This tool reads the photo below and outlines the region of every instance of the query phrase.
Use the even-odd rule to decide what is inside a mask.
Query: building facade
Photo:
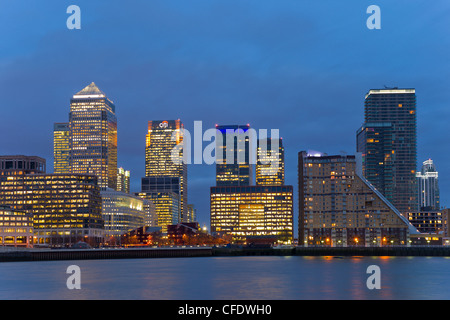
[[[268,138],[266,139],[258,139],[257,148],[256,177],[256,185],[285,185],[285,170],[284,165],[285,161],[284,156],[284,149],[281,138],[277,139]]]
[[[340,155],[332,156],[324,155],[314,156],[303,151],[298,154],[299,184],[299,245],[355,246],[410,245],[410,234],[419,233],[397,209],[375,188],[362,176],[360,167],[355,156],[346,156]]]
[[[5,156],[0,156],[0,176],[10,176],[30,174],[39,174],[46,173],[46,160],[43,158],[35,156],[15,155],[7,155]]]
[[[142,192],[135,194],[141,198],[153,202],[156,217],[153,221],[157,223],[153,227],[160,227],[163,234],[167,234],[167,226],[170,225],[177,224],[181,221],[179,220],[180,204],[180,195],[177,193],[169,191],[164,192]]]
[[[421,171],[416,173],[418,188],[418,210],[428,211],[431,210],[440,210],[440,196],[438,180],[438,173],[432,159],[428,160],[424,161],[422,166]]]
[[[78,174],[86,174],[98,176],[98,183],[101,188],[106,188],[117,189],[117,122],[114,104],[93,82],[73,96],[70,102],[69,124],[70,128],[69,138],[70,148],[70,161],[71,173]]]
[[[417,186],[416,182],[417,146],[416,96],[415,89],[386,88],[369,90],[365,98],[365,122],[357,132],[357,152],[362,153],[363,176],[378,190],[403,214],[417,209]]]
[[[119,191],[126,193],[130,193],[130,171],[128,170],[124,170],[121,166],[119,169],[118,167],[117,182],[117,186],[116,190]]]
[[[256,145],[256,138],[251,135],[250,125],[216,125],[216,186],[230,186],[253,185],[254,167],[251,160],[251,153],[256,146],[252,145],[253,141]]]
[[[67,246],[80,241],[88,242],[94,246],[100,244],[103,240],[104,223],[102,217],[101,198],[96,176],[92,176],[72,174],[32,174],[17,176],[6,176],[0,177],[0,204],[32,215],[35,240],[35,244],[53,246]]]
[[[284,185],[284,150],[281,139],[257,139],[255,132],[249,125],[228,125],[222,126],[216,125],[216,186],[210,188],[210,212],[211,234],[228,239],[234,243],[252,244],[256,241],[261,242],[285,244],[290,244],[293,240],[293,187]],[[256,162],[256,186],[253,181],[255,167]]]
[[[148,121],[148,131],[146,137],[145,164],[145,176],[142,180],[141,193],[153,193],[159,196],[154,197],[150,196],[146,198],[157,200],[161,199],[164,203],[166,198],[173,198],[174,203],[178,202],[178,206],[173,206],[173,208],[178,208],[179,212],[170,215],[177,214],[177,221],[183,221],[187,215],[187,201],[188,197],[187,188],[187,164],[184,158],[184,151],[182,147],[184,142],[184,126],[180,120],[165,120],[161,121]],[[167,197],[162,197],[161,193],[168,193]],[[156,208],[162,207],[155,203]],[[178,194],[174,198],[172,193]],[[160,222],[167,219],[159,219]]]
[[[15,210],[5,206],[0,206],[0,246],[29,247],[33,247],[33,237],[34,233],[33,226],[33,219],[31,214],[23,211]]]
[[[211,188],[210,210],[211,214],[211,233],[219,235],[230,235],[234,243],[247,243],[252,241],[252,238],[259,237],[267,237],[274,238],[276,242],[286,244],[292,243],[293,239],[293,190],[292,186],[217,186]]]
[[[449,238],[450,236],[449,223],[450,209],[448,208],[442,210],[443,214],[444,234],[445,237]]]
[[[408,212],[407,217],[410,223],[415,227],[422,233],[431,234],[444,234],[446,226],[445,225],[446,221],[445,212],[442,210],[420,210],[422,211]]]
[[[71,173],[70,164],[70,130],[69,123],[55,123],[53,133],[53,156],[54,160],[53,165],[54,169],[54,173],[58,174]]]
[[[102,216],[104,221],[105,239],[113,237],[120,239],[121,236],[132,230],[145,226],[146,216],[143,199],[131,195],[127,193],[111,189],[101,190],[102,206]]]
[[[194,205],[195,204],[188,204],[188,214],[186,219],[186,222],[190,223],[197,222],[197,210]]]
[[[145,220],[144,222],[145,226],[152,227],[157,227],[158,225],[158,216],[157,216],[155,204],[150,200],[140,197],[143,201],[143,206],[145,214]]]

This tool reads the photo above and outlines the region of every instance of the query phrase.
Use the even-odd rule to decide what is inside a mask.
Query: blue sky
[[[0,154],[17,154],[38,155],[47,158],[48,171],[52,173],[52,123],[67,121],[71,96],[93,81],[115,102],[118,121],[119,165],[132,171],[132,191],[140,191],[140,178],[144,175],[145,139],[148,120],[181,119],[188,130],[192,130],[194,121],[203,121],[204,130],[217,124],[248,124],[257,129],[279,129],[286,149],[286,181],[297,192],[297,151],[312,149],[332,154],[355,154],[355,133],[364,118],[364,96],[369,89],[396,86],[403,88],[417,88],[418,164],[429,158],[434,159],[440,175],[441,202],[448,207],[450,198],[449,135],[446,130],[450,116],[449,78],[450,64],[449,26],[450,1],[353,0],[345,1],[286,1],[204,0],[62,1],[0,0],[0,107],[2,123],[0,127]],[[215,184],[214,166],[191,165],[188,172],[189,200],[197,206],[200,222],[209,225],[209,187]],[[66,28],[67,6],[77,4],[81,10],[81,30],[70,30]],[[373,3],[381,8],[381,30],[368,30],[366,8]],[[297,218],[297,198],[295,194],[295,222]]]

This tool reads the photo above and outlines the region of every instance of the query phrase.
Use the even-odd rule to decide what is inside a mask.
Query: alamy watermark
[[[381,270],[379,266],[377,265],[370,265],[367,269],[366,273],[371,275],[367,278],[366,284],[367,288],[371,290],[376,289],[381,289]]]
[[[205,164],[209,165],[216,164],[260,164],[274,170],[281,168],[279,129],[270,129],[270,136],[268,129],[261,129],[257,130],[249,127],[222,127],[210,128],[203,131],[202,121],[194,121],[194,129],[192,133],[188,130],[183,128],[174,130],[171,137],[172,141],[180,141],[171,151],[171,161],[176,164]],[[270,170],[263,172],[263,174],[269,174]],[[167,127],[159,126],[163,129],[167,129]],[[268,141],[270,139],[270,149]],[[202,146],[206,143],[206,147]]]
[[[66,284],[67,288],[71,290],[76,289],[81,289],[81,270],[79,266],[77,265],[70,265],[66,270],[67,275],[68,274],[72,274],[67,278]]]
[[[371,5],[367,8],[366,12],[367,14],[371,14],[369,18],[367,19],[366,24],[367,28],[371,30],[376,29],[381,29],[381,10],[379,6],[375,5]]]
[[[75,5],[71,5],[67,8],[66,13],[71,15],[66,19],[66,25],[69,30],[77,29],[81,29],[81,10],[79,6]],[[381,10],[379,6],[375,5],[370,5],[365,12],[371,16],[367,19],[366,24],[367,28],[371,30],[376,29],[381,29]]]

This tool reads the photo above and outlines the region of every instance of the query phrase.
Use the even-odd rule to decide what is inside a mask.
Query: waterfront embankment
[[[167,247],[149,248],[145,247],[135,248],[95,249],[19,249],[0,250],[0,262],[17,261],[76,260],[109,259],[125,259],[158,258],[195,257],[222,256],[332,256],[433,256],[450,257],[450,247],[444,246],[422,246],[400,247],[297,247],[290,247],[261,248],[257,247]]]

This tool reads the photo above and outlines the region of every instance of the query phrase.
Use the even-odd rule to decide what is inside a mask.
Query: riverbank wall
[[[105,259],[129,259],[152,258],[196,257],[212,256],[212,247],[194,247],[190,248],[174,247],[168,247],[166,248],[131,248],[109,249],[46,249],[10,250],[3,252],[0,251],[0,262],[15,261],[38,261],[61,260],[82,260]]]
[[[250,256],[254,255],[303,256],[387,256],[446,256],[450,257],[450,247],[438,246],[433,246],[387,247],[302,247],[280,248],[213,248],[213,256]]]
[[[270,248],[246,247],[172,247],[150,248],[94,249],[30,249],[14,250],[14,247],[7,250],[0,250],[0,262],[17,261],[38,261],[61,260],[80,260],[103,259],[129,259],[152,258],[200,257],[206,257],[215,256],[219,257],[246,256],[332,256],[336,257],[353,256],[433,256],[450,257],[450,247],[438,246],[434,247],[422,246],[415,246],[413,247],[304,247],[292,247]]]

